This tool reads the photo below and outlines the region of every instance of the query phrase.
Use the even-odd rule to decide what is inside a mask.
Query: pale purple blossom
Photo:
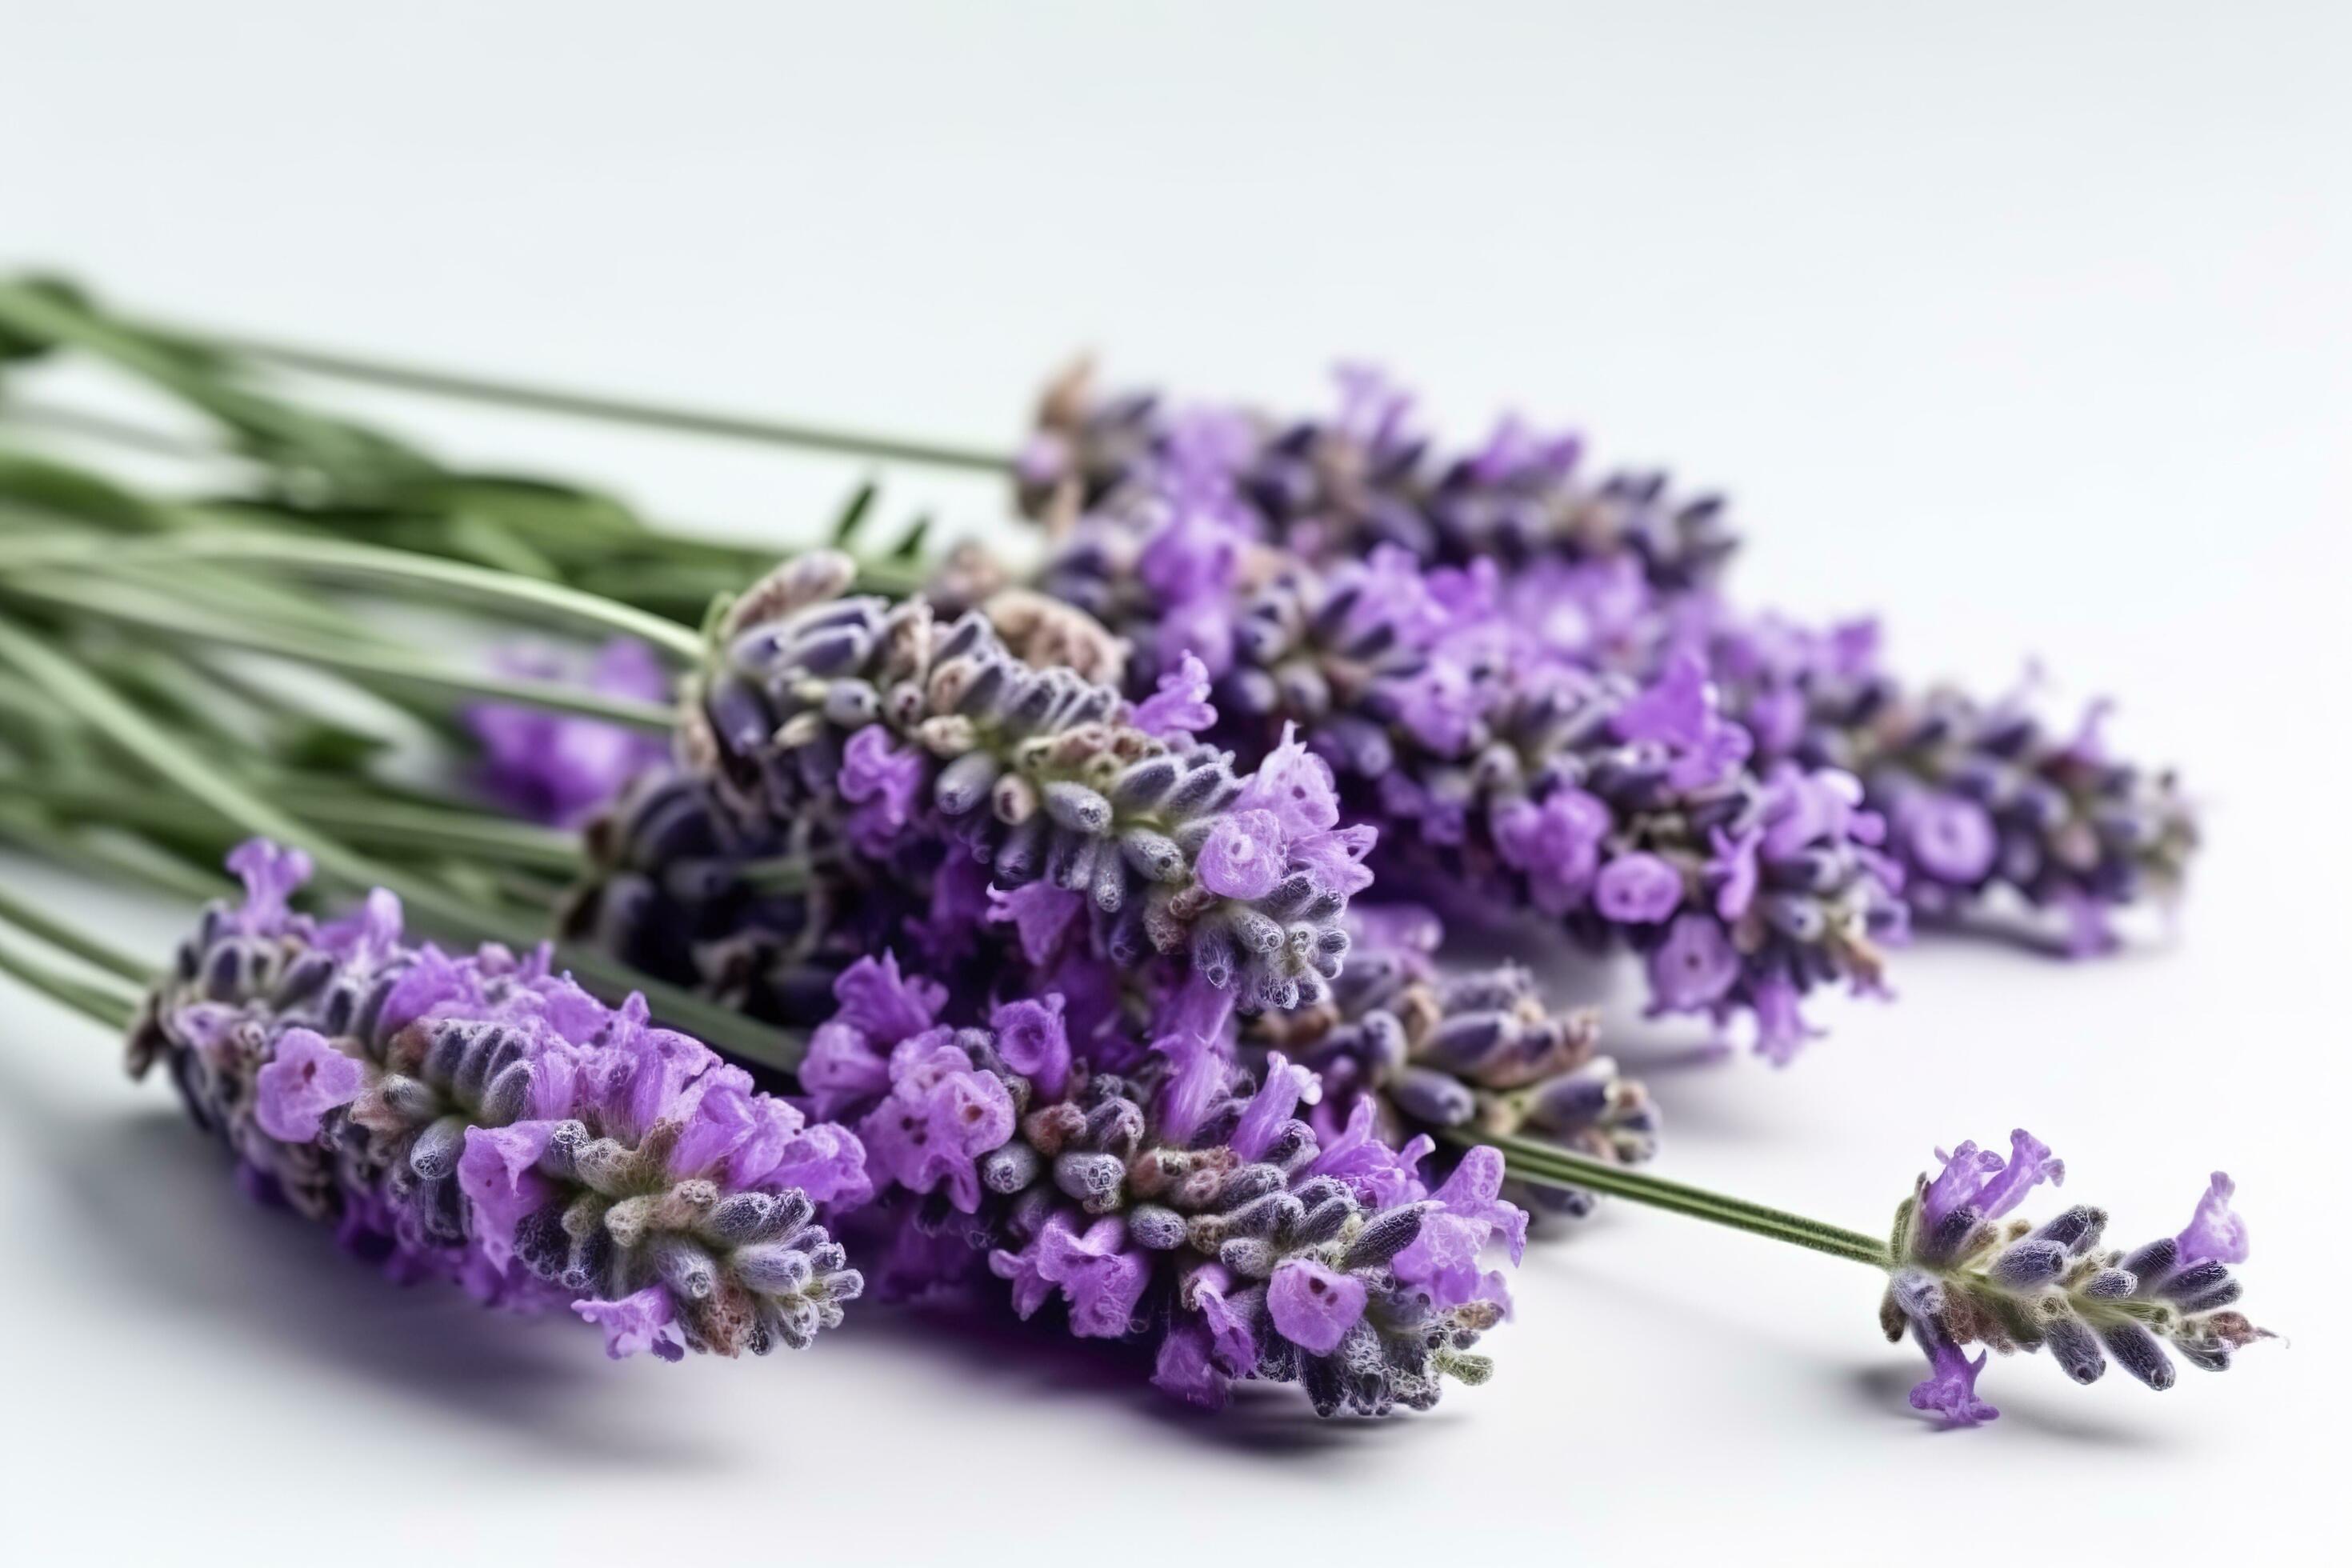
[[[669,753],[666,739],[608,721],[507,703],[482,703],[465,710],[464,720],[481,750],[480,785],[490,800],[512,815],[557,826],[576,826],[613,800],[634,777],[660,764]],[[517,645],[497,650],[492,660],[499,673],[510,677],[576,686],[601,695],[660,704],[670,698],[669,678],[651,647],[632,637],[610,640],[586,663],[543,647]]]

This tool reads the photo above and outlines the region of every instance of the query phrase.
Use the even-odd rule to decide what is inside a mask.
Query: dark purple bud
[[[2029,1239],[2018,1243],[2004,1250],[1995,1260],[1990,1271],[1995,1281],[2013,1289],[2024,1289],[2045,1284],[2063,1272],[2072,1258],[2067,1247],[2054,1241]]]
[[[1441,1127],[1456,1127],[1467,1122],[1476,1112],[1475,1094],[1456,1078],[1423,1068],[1409,1067],[1389,1085],[1389,1094],[1402,1113],[1411,1121]]]
[[[2149,1387],[2160,1392],[2172,1386],[2178,1373],[2155,1336],[2137,1323],[2125,1322],[2102,1326],[2097,1332],[2109,1353],[2127,1373]]]
[[[962,816],[985,804],[1001,771],[995,757],[983,751],[973,751],[955,759],[941,770],[934,785],[933,799],[941,814],[950,816]]]
[[[2053,1357],[2066,1375],[2079,1384],[2088,1384],[2101,1378],[2107,1363],[2095,1334],[2078,1320],[2067,1316],[2052,1321],[2047,1328],[2047,1341]]]
[[[2057,1243],[2071,1253],[2079,1255],[2096,1246],[2108,1217],[2105,1211],[2091,1205],[2075,1205],[2047,1222],[2032,1234],[2035,1239]]]
[[[1423,1227],[1425,1210],[1422,1205],[1405,1205],[1371,1217],[1341,1258],[1341,1268],[1350,1270],[1372,1268],[1387,1263],[1416,1240]]]
[[[2177,1241],[2169,1237],[2145,1245],[2123,1259],[2122,1268],[2136,1277],[2143,1290],[2153,1292],[2172,1272],[2177,1265],[2179,1251]]]

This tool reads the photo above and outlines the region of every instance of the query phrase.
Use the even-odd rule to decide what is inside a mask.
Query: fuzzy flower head
[[[1944,1169],[1932,1180],[1924,1174],[1898,1212],[1890,1249],[1894,1259],[1880,1319],[1891,1341],[1910,1333],[1929,1358],[1932,1374],[1910,1394],[1913,1406],[1957,1425],[1977,1425],[1998,1415],[1975,1389],[1987,1352],[1967,1355],[1971,1344],[2005,1352],[2046,1350],[2074,1381],[2089,1384],[2104,1374],[2110,1358],[2151,1389],[2168,1389],[2175,1380],[2174,1354],[2206,1371],[2227,1370],[2237,1350],[2267,1335],[2233,1307],[2242,1290],[2228,1268],[2248,1256],[2244,1226],[2229,1209],[2233,1184],[2217,1172],[2183,1232],[2127,1252],[2103,1247],[2106,1213],[2080,1205],[2039,1226],[2007,1217],[2038,1184],[2062,1183],[2065,1169],[2045,1144],[2019,1129],[2006,1157],[1966,1141],[1940,1157]]]
[[[632,779],[666,760],[667,741],[610,721],[512,704],[487,703],[467,708],[463,719],[481,750],[480,785],[491,802],[516,816],[557,826],[577,826],[618,795]],[[661,703],[671,697],[667,677],[652,647],[632,637],[610,640],[586,664],[541,647],[517,645],[499,649],[493,661],[500,675],[577,686],[599,695]]]
[[[1505,418],[1484,443],[1455,454],[1437,453],[1414,426],[1412,395],[1378,370],[1349,363],[1338,368],[1338,405],[1328,417],[1227,414],[1216,467],[1270,538],[1322,560],[1355,558],[1383,543],[1408,550],[1426,565],[1496,558],[1512,566],[1629,560],[1662,592],[1681,593],[1712,582],[1735,545],[1717,497],[1674,497],[1660,474],[1586,475],[1581,438],[1571,433],[1544,433],[1516,417]],[[1035,512],[1057,504],[1118,510],[1174,485],[1189,463],[1180,416],[1153,394],[1097,396],[1084,380],[1065,379],[1045,400],[1020,495]]]
[[[1345,952],[1340,913],[1364,881],[1372,830],[1340,826],[1328,769],[1297,742],[1277,746],[1254,774],[1235,772],[1230,754],[1191,742],[1191,725],[1211,720],[1190,665],[1140,709],[1065,665],[1036,666],[1015,656],[982,611],[941,626],[926,602],[843,598],[846,563],[822,555],[799,559],[746,598],[723,629],[723,653],[698,692],[687,748],[752,835],[808,820],[840,820],[857,858],[884,881],[929,880],[943,860],[976,860],[1005,893],[1040,883],[1080,899],[1096,954],[1129,969],[1156,954],[1180,962],[1248,1010],[1294,1008],[1322,994]]]
[[[337,1226],[343,1244],[405,1278],[451,1277],[487,1300],[530,1310],[569,1306],[605,1330],[612,1353],[739,1352],[806,1344],[863,1287],[839,1246],[811,1222],[817,1201],[854,1202],[866,1192],[865,1151],[845,1128],[808,1120],[688,1037],[651,1026],[641,996],[612,1009],[548,968],[545,952],[520,958],[496,946],[460,958],[401,941],[397,900],[379,889],[354,918],[321,927],[285,903],[306,866],[257,842],[231,857],[249,889],[243,905],[214,904],[145,1008],[131,1044],[133,1069],[167,1065],[194,1118],[231,1147],[250,1191]]]
[[[890,1147],[889,1121],[912,1107],[921,1161],[877,1158],[884,1201],[861,1222],[897,1235],[894,1255],[910,1264],[908,1289],[955,1273],[961,1258],[999,1281],[1024,1318],[1057,1304],[1075,1336],[1140,1342],[1154,1348],[1156,1384],[1177,1397],[1215,1405],[1236,1378],[1299,1383],[1319,1413],[1378,1414],[1435,1403],[1442,1376],[1480,1382],[1489,1365],[1469,1347],[1506,1310],[1501,1275],[1482,1261],[1490,1238],[1517,1246],[1526,1216],[1498,1196],[1499,1161],[1431,1192],[1396,1152],[1361,1140],[1324,1145],[1298,1112],[1320,1092],[1314,1075],[1272,1054],[1259,1077],[1237,1072],[1207,1040],[1171,1044],[1133,1078],[1090,1070],[1057,1036],[1058,997],[999,1005],[984,1028],[932,1026],[887,1049],[887,1085],[860,1124],[877,1151]]]
[[[2072,731],[2044,724],[2023,691],[1988,702],[1950,688],[1912,689],[1882,665],[1875,626],[1865,621],[1818,631],[1770,617],[1744,617],[1719,607],[1698,635],[1734,712],[1756,737],[1761,755],[1810,766],[1835,766],[1861,779],[1868,805],[1889,824],[1885,849],[1905,871],[1904,899],[1923,918],[1948,921],[2021,904],[2054,914],[2068,951],[2081,956],[2113,947],[2112,913],[2139,901],[2169,900],[2179,889],[2200,839],[2194,812],[2171,773],[2140,767],[2113,754],[2101,732],[2110,704],[2096,703]]]
[[[1384,868],[1454,902],[1523,904],[1561,922],[1590,945],[1628,947],[1645,960],[1660,1010],[1753,1019],[1759,1050],[1785,1061],[1815,1032],[1803,1018],[1803,996],[1823,983],[1878,990],[1885,947],[1901,940],[1905,918],[1881,818],[1864,805],[1860,784],[1832,768],[1750,767],[1751,741],[1697,653],[1678,647],[1647,680],[1580,668],[1515,616],[1491,569],[1428,568],[1400,545],[1380,544],[1364,559],[1319,563],[1262,550],[1258,577],[1238,588],[1236,664],[1216,685],[1217,739],[1271,776],[1297,746],[1328,770],[1340,811],[1365,819]],[[1120,591],[1103,576],[1095,599],[1144,626],[1160,608],[1148,591]],[[1251,845],[1238,824],[1217,840],[1218,872],[1244,888]],[[1113,556],[1088,556],[1097,572],[1113,571]]]

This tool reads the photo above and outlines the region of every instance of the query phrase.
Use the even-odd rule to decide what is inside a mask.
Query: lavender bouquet
[[[257,386],[246,354],[110,317],[68,290],[0,287],[10,355],[91,352],[134,370],[219,421],[274,482],[232,510],[168,502],[49,462],[0,464],[0,503],[63,526],[0,562],[0,652],[37,693],[0,713],[15,796],[0,830],[100,863],[89,824],[135,835],[141,873],[180,879],[240,831],[305,847],[363,902],[326,924],[288,910],[299,850],[238,849],[247,900],[212,910],[171,979],[142,1003],[0,942],[17,976],[133,1033],[135,1061],[164,1063],[257,1192],[336,1224],[354,1247],[510,1306],[573,1305],[623,1353],[802,1345],[871,1279],[887,1299],[986,1297],[1140,1352],[1164,1393],[1214,1406],[1238,1379],[1297,1384],[1321,1415],[1427,1407],[1445,1379],[1477,1384],[1530,1218],[1614,1196],[1869,1265],[1888,1279],[1884,1322],[1930,1357],[1914,1405],[1958,1424],[1989,1418],[1966,1348],[2048,1349],[2078,1382],[2116,1360],[2151,1387],[2171,1382],[2170,1352],[2215,1371],[2263,1333],[2234,1309],[2245,1238],[2220,1175],[2187,1231],[2128,1255],[2102,1250],[2097,1210],[2028,1228],[2007,1212],[2061,1167],[2021,1132],[2008,1160],[1963,1144],[1902,1208],[1890,1241],[1647,1173],[1658,1115],[1599,1048],[1596,1019],[1549,1007],[1528,972],[1455,962],[1444,921],[1501,905],[1641,959],[1658,1010],[1747,1020],[1775,1060],[1809,1035],[1801,998],[1826,983],[1870,992],[1907,926],[2010,892],[2097,931],[2107,910],[2177,881],[2195,832],[2172,784],[2112,761],[2091,732],[2053,742],[2013,706],[1905,695],[1857,632],[1815,635],[1729,607],[1723,510],[1641,476],[1583,481],[1573,446],[1507,427],[1472,457],[1433,460],[1384,383],[1353,375],[1337,421],[1297,425],[1058,391],[1015,479],[1052,541],[1043,569],[1017,575],[967,550],[923,569],[919,536],[880,557],[809,552],[763,577],[722,548],[667,539],[589,493],[467,475]],[[343,715],[297,711],[210,666],[125,656],[124,630],[184,648],[234,646],[338,672],[488,752],[478,783],[533,817],[591,823],[579,838],[394,786]],[[585,687],[545,661],[467,673],[294,590],[322,576],[613,637]],[[140,968],[38,910],[2,901],[0,921],[121,977]],[[986,467],[984,456],[736,421],[733,433]],[[625,416],[630,406],[432,376],[441,389]],[[393,885],[421,917],[467,936],[469,958],[403,942]],[[722,592],[698,634],[654,611],[696,599]],[[553,924],[572,946],[517,959],[524,932]],[[414,372],[311,358],[312,368],[416,382]],[[405,548],[306,538],[322,521]],[[869,492],[836,531],[855,551]]]

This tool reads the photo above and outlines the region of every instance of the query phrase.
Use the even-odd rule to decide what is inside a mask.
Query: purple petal
[[[1363,1314],[1369,1292],[1361,1280],[1306,1258],[1292,1258],[1277,1268],[1268,1287],[1268,1306],[1276,1329],[1286,1339],[1317,1355],[1329,1354]]]
[[[272,1059],[257,1074],[255,1115],[264,1132],[282,1142],[306,1144],[319,1137],[324,1113],[358,1099],[367,1078],[362,1063],[334,1047],[321,1036],[306,1028],[292,1028],[279,1036]]]
[[[2186,1268],[2209,1260],[2231,1264],[2243,1263],[2249,1256],[2249,1236],[2245,1222],[2230,1208],[2236,1184],[2225,1173],[2213,1172],[2208,1190],[2200,1198],[2189,1226],[2177,1237],[2179,1267]]]

